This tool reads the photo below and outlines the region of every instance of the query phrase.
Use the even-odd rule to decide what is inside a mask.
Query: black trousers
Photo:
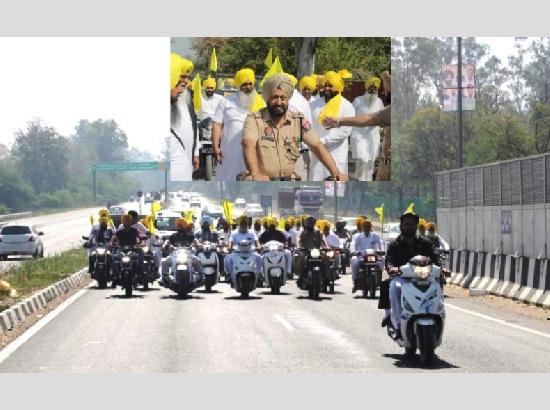
[[[381,309],[389,309],[390,307],[389,291],[390,283],[392,279],[391,278],[383,280],[380,284],[380,295],[378,304],[378,308]]]

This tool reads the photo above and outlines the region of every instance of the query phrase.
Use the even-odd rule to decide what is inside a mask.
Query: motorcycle
[[[382,270],[380,266],[381,257],[385,255],[385,251],[378,251],[374,249],[368,249],[363,252],[358,252],[357,255],[361,260],[357,277],[357,289],[362,291],[362,295],[366,298],[370,296],[373,300],[376,296],[376,291],[382,279]]]
[[[258,281],[258,273],[256,257],[253,253],[253,245],[246,240],[241,240],[237,246],[237,251],[233,253],[233,268],[232,283],[238,293],[240,293],[243,298],[248,298],[250,292],[256,289]]]
[[[133,247],[129,247],[125,246],[117,250],[114,260],[117,267],[117,272],[118,282],[125,291],[125,295],[128,297],[132,297],[133,287],[137,284],[138,274],[137,275],[138,269],[139,258],[138,254]]]
[[[198,122],[199,137],[201,145],[200,152],[200,156],[202,161],[204,161],[205,171],[205,181],[212,181],[214,174],[214,170],[216,162],[212,141],[211,133],[212,131],[212,120],[210,117]]]
[[[96,280],[98,284],[98,289],[104,289],[107,287],[107,283],[111,280],[110,263],[110,251],[106,248],[105,244],[97,244],[91,249],[90,255],[93,261],[93,270],[91,273],[91,278]],[[85,236],[82,237],[86,242],[89,238]],[[85,248],[89,248],[87,243],[83,245]]]
[[[167,278],[166,286],[173,291],[177,293],[179,297],[183,297],[194,290],[204,285],[204,279],[201,272],[194,272],[193,265],[194,252],[193,248],[178,246],[171,246],[171,262],[170,273]]]
[[[324,282],[323,287],[325,293],[334,294],[335,288],[335,281],[340,278],[341,263],[342,262],[338,263],[339,259],[341,261],[340,257],[340,253],[338,249],[331,249],[326,251],[326,255],[330,261],[328,275]]]
[[[196,256],[201,263],[202,274],[204,277],[205,287],[207,292],[211,292],[212,287],[218,283],[220,269],[220,265],[217,253],[210,242],[205,242],[198,248]]]
[[[269,241],[262,245],[262,273],[266,287],[270,287],[273,294],[280,294],[280,289],[286,282],[286,264],[285,255],[283,251],[284,247],[282,243],[275,241]]]
[[[402,312],[400,326],[402,338],[396,338],[396,330],[391,323],[387,327],[387,334],[400,346],[404,348],[406,356],[413,356],[419,350],[422,366],[429,365],[433,360],[435,353],[435,348],[441,344],[446,316],[445,312],[443,292],[440,283],[442,272],[441,268],[432,263],[429,257],[422,256],[415,256],[406,264],[399,268],[399,276],[405,280],[401,285],[401,300]]]
[[[322,254],[328,250],[316,248],[311,249],[301,248],[298,250],[304,254],[305,254],[306,261],[305,266],[306,271],[304,277],[304,281],[301,287],[304,290],[308,290],[308,296],[314,299],[318,299],[324,283],[323,266],[325,262]]]

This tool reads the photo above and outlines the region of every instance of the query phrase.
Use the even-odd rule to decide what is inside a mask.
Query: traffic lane
[[[550,353],[547,341],[543,338],[448,309],[448,318],[443,345],[437,350],[438,358],[431,369],[420,369],[418,359],[404,360],[401,349],[386,336],[385,330],[380,327],[381,312],[377,308],[377,300],[368,300],[352,296],[350,279],[348,274],[339,281],[336,295],[323,295],[320,301],[311,301],[292,282],[283,288],[284,295],[271,295],[264,289],[256,290],[251,300],[243,300],[226,284],[218,284],[215,293],[194,292],[189,299],[179,300],[167,289],[138,292],[136,297],[128,300],[120,297],[121,290],[90,290],[25,344],[0,366],[0,371],[24,371],[28,372],[51,371],[74,372],[110,371],[121,372],[256,372],[260,373],[406,371],[496,372],[547,371]]]

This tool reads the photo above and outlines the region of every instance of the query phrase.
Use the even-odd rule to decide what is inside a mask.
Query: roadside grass
[[[87,266],[87,254],[85,249],[81,248],[76,248],[42,259],[34,259],[23,262],[17,266],[12,268],[3,274],[1,279],[9,283],[17,292],[16,298],[4,294],[0,294],[0,311],[7,309],[12,305],[29,296],[38,290],[45,288],[69,276]]]

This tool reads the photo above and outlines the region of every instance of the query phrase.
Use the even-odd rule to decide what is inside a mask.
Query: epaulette
[[[261,118],[261,113],[258,111],[251,113],[252,114],[254,118]]]

